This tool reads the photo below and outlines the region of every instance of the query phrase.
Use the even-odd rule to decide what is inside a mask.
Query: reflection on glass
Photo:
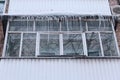
[[[10,24],[9,31],[32,31],[33,29],[33,21],[10,21],[9,26]]]
[[[20,41],[21,35],[19,34],[11,34],[13,33],[9,34],[8,35],[6,49],[6,53],[5,51],[6,55],[7,56],[11,56],[12,57],[19,56],[20,45]]]
[[[86,36],[87,41],[86,39],[87,44],[88,56],[100,56],[101,54],[101,50],[100,46],[99,37],[97,33],[87,33]]]
[[[118,54],[117,55],[117,50],[115,45],[115,41],[114,38],[113,33],[101,33],[102,43],[104,52],[104,56],[117,56]]]
[[[83,55],[83,47],[82,38],[80,34],[64,34],[63,37],[63,45],[64,51],[64,55]]]
[[[23,35],[23,39],[22,50],[22,56],[35,56],[35,52],[36,44],[36,34],[34,33],[26,33]]]
[[[41,34],[40,37],[40,55],[59,55],[59,35],[51,34]]]

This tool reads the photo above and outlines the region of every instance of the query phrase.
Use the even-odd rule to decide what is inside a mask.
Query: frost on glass
[[[8,56],[14,57],[19,56],[20,45],[20,41],[21,35],[19,34],[11,34],[13,33],[9,34],[8,35],[6,49],[6,53],[5,51],[7,57]]]
[[[88,52],[88,56],[100,56],[101,54],[101,50],[100,46],[99,37],[97,33],[87,33],[86,36],[87,48]]]
[[[10,21],[9,26],[9,31],[32,31],[33,29],[33,21]]]
[[[57,35],[53,34],[41,34],[40,37],[40,55],[48,55],[46,56],[51,55],[60,55],[59,52],[60,52],[59,49],[59,35],[55,34]]]
[[[112,26],[110,22],[111,21],[104,21],[98,20],[100,21],[87,21],[88,31],[112,31]]]
[[[83,55],[84,54],[83,50],[83,46],[81,34],[64,34],[63,37],[63,45],[64,51],[64,55]]]
[[[36,21],[36,31],[59,31],[60,25],[59,21],[57,20],[42,20],[40,21]]]
[[[65,20],[65,19],[61,21],[62,31],[85,31],[85,22],[78,19],[71,19]]]
[[[117,56],[118,54],[117,55],[117,50],[115,44],[114,36],[113,33],[101,33],[102,44],[103,46],[104,56]]]
[[[36,34],[34,33],[25,33],[24,35],[23,33],[23,38],[22,51],[22,56],[35,56],[35,52],[36,44]]]

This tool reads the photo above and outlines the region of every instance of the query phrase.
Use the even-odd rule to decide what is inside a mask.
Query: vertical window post
[[[84,55],[88,56],[87,46],[85,33],[82,33],[83,46],[84,54]]]
[[[101,50],[101,56],[104,56],[103,47],[101,37],[100,32],[98,32],[100,44]]]
[[[40,35],[41,34],[37,33],[36,40],[36,48],[35,55],[36,57],[40,54],[39,51],[40,53],[39,49],[40,39]]]
[[[23,31],[21,34],[20,46],[19,56],[20,58],[22,53],[22,49],[23,39]]]
[[[63,35],[61,34],[59,34],[59,38],[60,50],[60,55],[64,55],[63,52]]]

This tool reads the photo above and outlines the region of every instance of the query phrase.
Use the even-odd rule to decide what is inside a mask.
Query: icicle
[[[78,20],[80,23],[80,30],[83,31],[82,25],[82,21],[80,16],[78,19],[80,20]]]
[[[47,21],[48,20],[47,24],[48,23],[47,25],[48,27],[48,39],[47,44],[49,44],[49,29],[50,23],[50,19],[48,17]]]
[[[102,16],[103,20],[104,27],[104,31],[106,26],[105,27],[106,22],[105,24],[105,20],[104,16]]]
[[[27,18],[27,32],[28,30],[28,16]]]
[[[65,21],[67,24],[66,28],[67,26],[67,31],[68,37],[69,39],[69,27],[68,23],[69,19],[68,21],[69,18],[65,18]]]
[[[101,21],[101,16],[99,16],[99,32],[100,30],[101,25],[102,19]]]

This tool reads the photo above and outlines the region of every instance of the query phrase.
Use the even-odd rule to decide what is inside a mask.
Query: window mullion
[[[87,46],[85,33],[83,33],[82,36],[83,45],[84,55],[88,56]]]
[[[36,40],[36,49],[35,56],[37,57],[39,54],[39,48],[40,44],[39,46],[40,42],[40,37],[39,33],[37,33]]]
[[[104,56],[104,52],[102,42],[100,32],[98,32],[100,45],[101,49],[101,56]]]
[[[21,37],[20,44],[19,56],[20,58],[22,53],[22,49],[23,39],[23,33],[21,33]]]
[[[35,21],[33,21],[33,31],[37,30],[35,28]]]
[[[63,50],[63,34],[59,34],[59,38],[60,50],[60,55],[64,55]]]
[[[86,31],[88,31],[88,26],[87,21],[86,23],[85,21]]]

